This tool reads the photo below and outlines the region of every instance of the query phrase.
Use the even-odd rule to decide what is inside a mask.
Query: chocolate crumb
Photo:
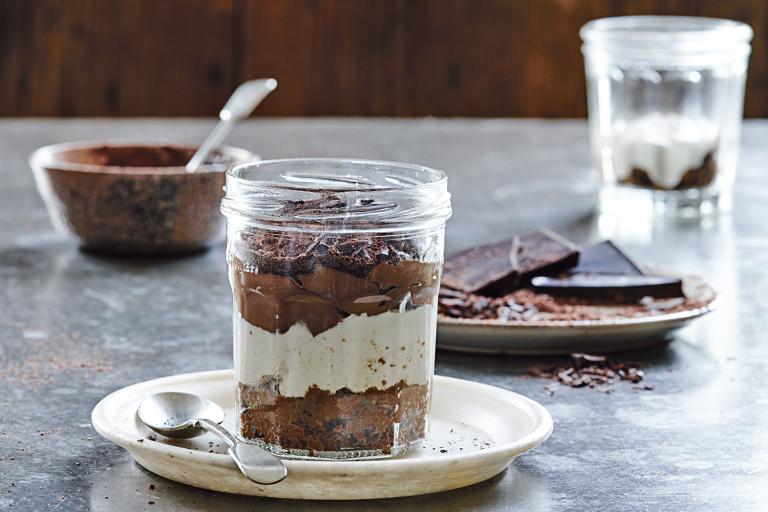
[[[616,318],[632,318],[655,315],[661,311],[668,313],[683,311],[702,306],[709,302],[688,298],[681,299],[669,304],[655,300],[621,303],[613,303],[600,299],[557,297],[525,288],[501,297],[489,297],[459,292],[443,287],[439,290],[438,311],[441,316],[451,318],[482,320],[496,320],[508,322],[541,321],[571,321],[602,320]]]

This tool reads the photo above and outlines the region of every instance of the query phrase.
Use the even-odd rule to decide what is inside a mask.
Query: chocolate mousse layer
[[[328,330],[350,315],[377,315],[392,310],[408,309],[432,302],[437,293],[440,264],[435,261],[420,261],[418,251],[409,240],[385,241],[378,237],[351,236],[347,237],[328,237],[289,233],[265,232],[248,235],[240,257],[230,257],[232,285],[235,291],[235,301],[242,317],[250,323],[267,331],[285,333],[293,324],[304,323],[314,336]]]
[[[383,389],[371,388],[359,394],[346,389],[331,392],[314,386],[308,389],[304,397],[282,397],[277,390],[268,386],[255,386],[239,385],[241,404],[241,433],[245,438],[258,439],[286,450],[306,450],[310,456],[315,452],[335,452],[376,450],[388,455],[394,448],[406,447],[426,436],[426,417],[428,410],[428,389],[426,385],[408,385],[402,381]]]

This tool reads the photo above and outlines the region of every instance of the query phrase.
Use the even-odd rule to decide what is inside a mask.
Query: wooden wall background
[[[755,30],[745,114],[755,117],[768,117],[768,64],[766,53],[768,3],[764,0],[9,0],[0,0],[0,116],[193,116],[214,114],[237,83],[249,78],[272,76],[279,80],[279,90],[265,102],[258,115],[491,116],[584,117],[585,94],[578,28],[587,21],[597,17],[631,14],[685,14],[733,18],[748,22]]]

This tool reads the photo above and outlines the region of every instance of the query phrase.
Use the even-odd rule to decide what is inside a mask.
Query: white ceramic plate
[[[247,480],[225,453],[217,438],[207,434],[194,439],[178,441],[157,436],[157,442],[147,438],[152,433],[138,421],[136,414],[139,402],[150,394],[163,391],[182,391],[201,395],[218,403],[226,412],[225,426],[233,430],[235,394],[232,369],[179,375],[139,383],[116,391],[103,399],[92,411],[92,423],[97,431],[112,442],[127,449],[137,462],[150,471],[171,480],[206,489],[247,495],[302,499],[367,499],[396,497],[431,493],[463,487],[489,479],[506,469],[517,456],[541,444],[552,432],[552,420],[546,409],[536,402],[515,393],[483,384],[445,377],[435,376],[434,381],[429,443],[397,458],[362,461],[321,461],[285,460],[289,476],[277,485],[263,486]]]
[[[612,352],[630,350],[656,345],[668,341],[675,332],[693,320],[712,311],[716,307],[715,292],[701,278],[690,276],[683,279],[684,291],[689,298],[697,299],[707,305],[669,313],[661,312],[653,315],[631,318],[610,318],[603,320],[543,321],[512,321],[459,319],[439,316],[437,334],[438,348],[466,352],[521,354],[565,354],[575,352]],[[659,275],[674,275],[667,272],[655,271]]]

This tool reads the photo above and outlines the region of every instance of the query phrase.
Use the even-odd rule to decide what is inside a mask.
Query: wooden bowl
[[[240,148],[222,147],[196,173],[187,173],[183,167],[195,151],[194,147],[161,144],[117,143],[95,141],[58,144],[39,148],[29,158],[37,185],[53,223],[59,231],[77,239],[83,248],[101,252],[143,255],[172,254],[200,251],[224,239],[224,220],[219,210],[222,197],[226,170],[234,165],[259,159],[256,155]]]

